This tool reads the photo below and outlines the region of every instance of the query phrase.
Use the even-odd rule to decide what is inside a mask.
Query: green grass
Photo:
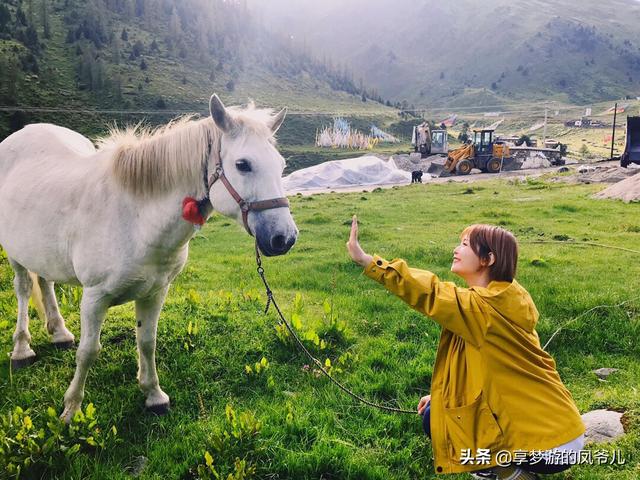
[[[444,279],[455,280],[449,270],[452,251],[464,226],[478,222],[501,224],[512,230],[521,242],[518,279],[530,292],[541,314],[537,329],[543,343],[562,325],[594,306],[632,300],[622,307],[599,309],[570,324],[555,337],[549,349],[581,412],[607,407],[626,410],[627,434],[610,448],[619,448],[627,463],[622,466],[580,466],[550,478],[593,479],[637,479],[640,445],[639,385],[640,365],[638,279],[640,275],[639,254],[579,245],[582,240],[638,249],[640,205],[590,199],[601,186],[553,184],[493,181],[475,184],[472,195],[465,194],[468,186],[459,184],[421,185],[362,193],[292,197],[291,208],[300,230],[299,242],[287,256],[264,259],[266,274],[286,315],[293,313],[295,293],[301,293],[302,305],[295,308],[305,329],[316,331],[329,345],[315,355],[333,362],[347,351],[356,356],[337,376],[355,391],[373,400],[413,410],[421,396],[428,393],[439,333],[437,324],[415,312],[361,274],[361,269],[348,259],[345,249],[351,215],[358,214],[363,248],[390,258],[403,256],[411,265],[433,270]],[[140,479],[189,478],[189,470],[204,462],[205,449],[213,453],[212,438],[225,424],[225,406],[230,403],[237,412],[251,411],[264,426],[258,436],[229,450],[254,462],[259,478],[394,479],[435,478],[429,441],[423,436],[418,416],[386,414],[358,404],[327,381],[302,369],[309,362],[301,352],[277,339],[275,314],[262,315],[265,297],[254,264],[251,239],[235,223],[216,215],[192,242],[189,263],[172,287],[159,322],[157,357],[161,386],[171,396],[172,412],[164,418],[146,414],[136,380],[135,320],[132,304],[111,309],[102,334],[103,349],[88,377],[85,401],[94,403],[101,426],[116,425],[122,443],[97,454],[80,453],[72,458],[60,478],[127,479],[138,456],[149,458]],[[45,416],[49,405],[61,411],[62,397],[74,372],[74,352],[53,350],[39,320],[32,321],[33,347],[39,356],[35,365],[9,376],[8,359],[16,307],[9,264],[2,258],[0,270],[0,412],[7,413],[16,406],[30,408],[35,421]],[[62,310],[71,331],[79,335],[78,290],[57,286]],[[346,330],[338,332],[327,323],[323,305],[327,298]],[[261,375],[248,376],[243,369],[266,357],[270,368]],[[603,383],[590,370],[601,367],[621,368]],[[529,240],[566,239],[563,243],[531,244]],[[197,323],[199,332],[188,334],[188,322]],[[214,454],[218,466],[225,464]]]

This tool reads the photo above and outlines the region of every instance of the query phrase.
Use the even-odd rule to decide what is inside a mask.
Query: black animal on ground
[[[416,170],[411,172],[412,174],[412,178],[411,183],[422,183],[423,170]]]

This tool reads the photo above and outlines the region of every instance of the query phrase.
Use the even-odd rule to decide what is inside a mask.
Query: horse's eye
[[[236,160],[236,166],[239,171],[244,172],[251,172],[251,166],[250,164],[246,159]]]

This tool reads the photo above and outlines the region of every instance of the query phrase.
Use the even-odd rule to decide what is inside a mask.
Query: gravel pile
[[[594,195],[594,198],[605,198],[622,200],[625,202],[640,202],[640,168],[629,168],[625,169],[618,166],[619,169],[628,172],[624,179],[618,181],[604,190]]]

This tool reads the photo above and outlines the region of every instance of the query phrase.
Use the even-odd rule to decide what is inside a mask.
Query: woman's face
[[[451,267],[451,271],[461,277],[465,278],[476,274],[487,266],[482,265],[480,258],[475,254],[470,245],[468,236],[463,236],[459,245],[453,250],[453,261]]]

